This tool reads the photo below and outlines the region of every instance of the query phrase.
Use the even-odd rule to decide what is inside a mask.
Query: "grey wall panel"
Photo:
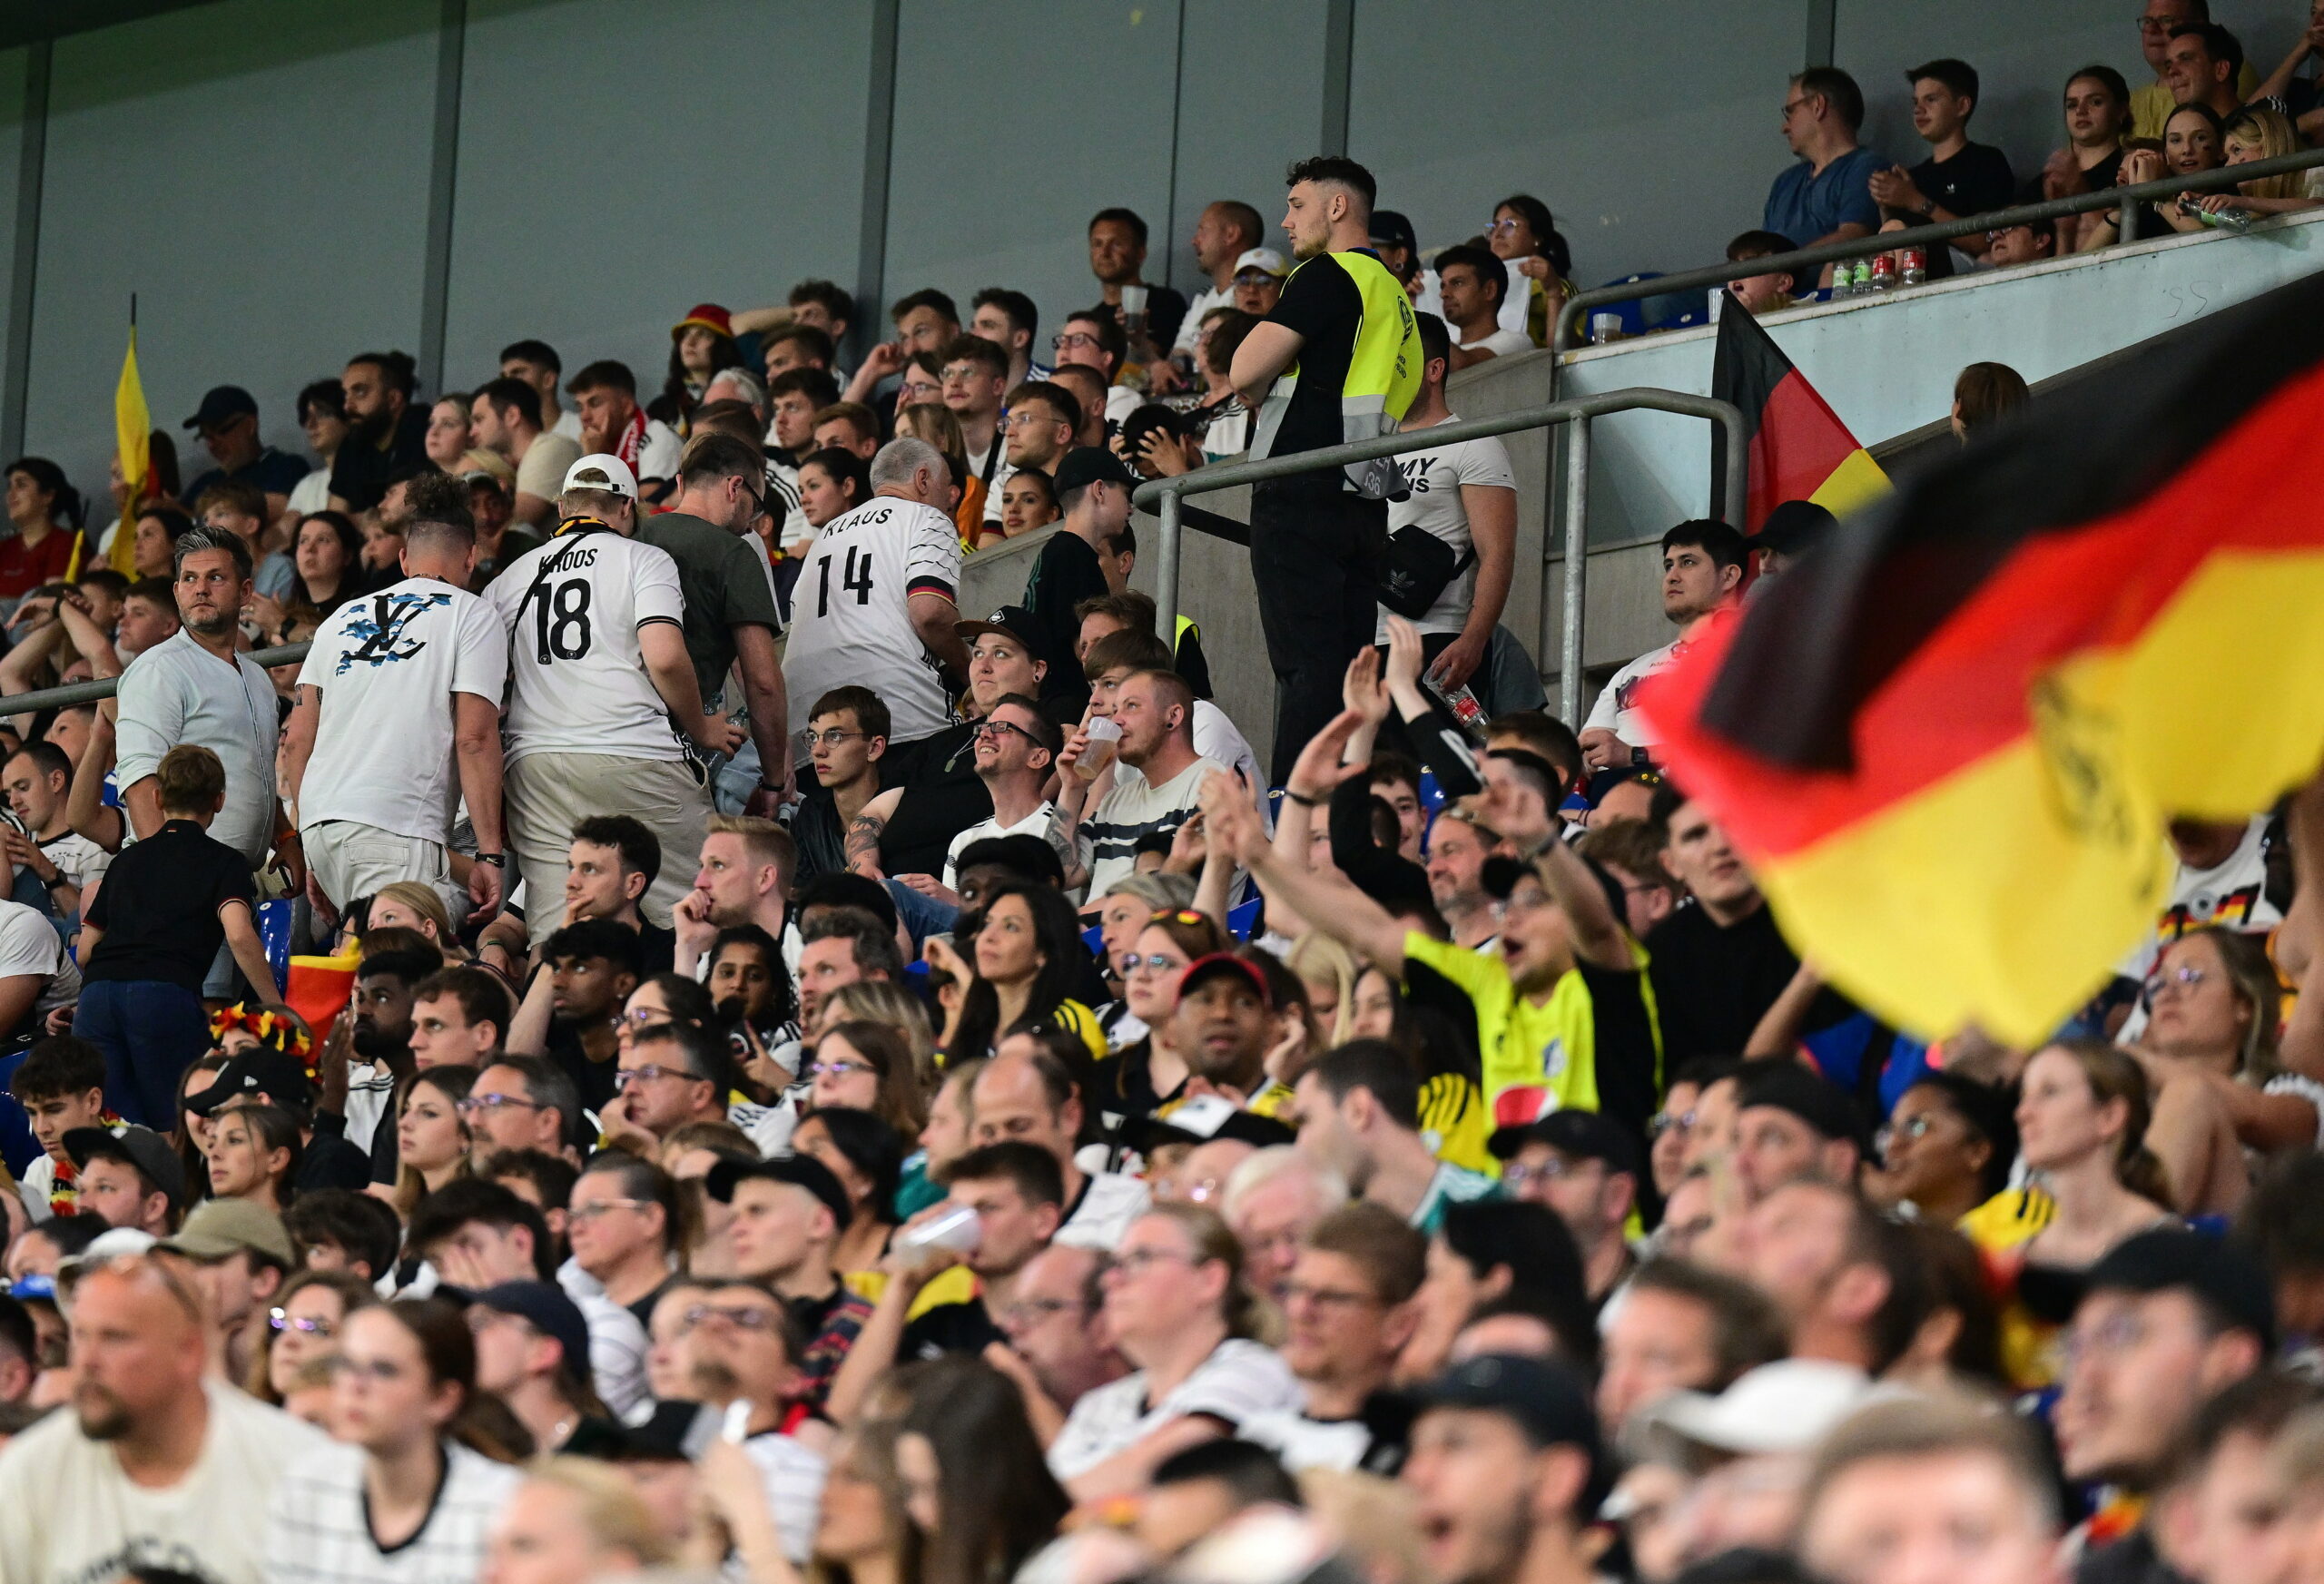
[[[300,0],[223,0],[219,4],[65,39],[56,43],[41,229],[26,447],[57,458],[85,491],[102,497],[112,446],[112,408],[132,290],[140,295],[142,373],[157,423],[174,431],[210,384],[241,383],[257,396],[267,438],[290,450],[300,447],[291,398],[306,379],[338,373],[347,354],[379,342],[417,351],[438,8],[435,0],[373,0],[360,6],[318,6]]]
[[[1716,259],[1728,238],[1758,221],[1767,187],[1789,156],[1777,131],[1784,83],[1804,53],[1807,0],[1772,0],[1748,7],[1720,0],[1649,0],[1614,6],[1579,0],[1475,0],[1453,9],[1416,0],[1355,0],[1350,151],[1379,178],[1383,204],[1409,212],[1424,250],[1462,240],[1482,230],[1495,201],[1513,191],[1531,191],[1550,205],[1571,247],[1577,278],[1594,285],[1636,271],[1672,271]]]
[[[868,0],[685,0],[646,7],[615,0],[471,0],[466,50],[447,329],[446,380],[468,387],[496,372],[498,349],[520,336],[548,339],[570,371],[596,358],[617,357],[631,364],[645,392],[658,389],[667,366],[670,328],[695,301],[713,300],[737,309],[780,301],[793,282],[810,274],[851,280],[859,221],[871,12]]]
[[[2064,143],[2060,100],[2068,74],[2087,64],[2102,64],[2121,71],[2134,90],[2154,80],[2141,53],[2136,5],[2118,0],[2052,0],[2032,6],[1998,6],[1977,0],[1837,0],[1835,63],[1855,74],[1867,99],[1865,143],[1908,167],[1926,156],[1926,145],[1913,133],[1905,71],[1935,57],[1963,58],[1981,74],[1985,97],[1972,125],[1974,138],[2003,147],[2022,181],[2035,175],[2048,152]],[[2296,15],[2290,8],[2260,0],[2213,0],[2213,15],[2236,31],[2262,77],[2293,44]]]
[[[0,301],[11,296],[14,285],[11,274],[17,244],[16,227],[25,126],[27,47],[22,46],[0,51]],[[0,367],[5,367],[9,355],[7,315],[0,311]]]
[[[973,292],[997,283],[1027,291],[1041,310],[1041,354],[1063,314],[1096,300],[1098,289],[1088,268],[1087,223],[1097,209],[1118,204],[1135,209],[1152,227],[1151,258],[1159,258],[1170,198],[1171,121],[1177,48],[1177,5],[1100,0],[1001,6],[962,0],[903,0],[900,20],[895,136],[884,284],[890,300],[919,288],[935,286],[955,296],[965,320]],[[991,95],[1025,113],[993,114]]]
[[[1238,199],[1258,208],[1269,244],[1280,246],[1284,169],[1292,160],[1315,152],[1324,98],[1323,45],[1329,0],[1274,0],[1265,11],[1268,37],[1284,41],[1281,50],[1252,48],[1250,7],[1239,0],[1185,0],[1185,52],[1180,81],[1174,226],[1169,238],[1170,281],[1190,296],[1210,285],[1197,270],[1188,240],[1206,203],[1220,199]],[[1158,235],[1153,257],[1163,255]],[[1148,276],[1164,278],[1151,263]]]

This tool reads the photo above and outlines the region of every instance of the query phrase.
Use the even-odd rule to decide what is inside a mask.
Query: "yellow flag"
[[[110,566],[126,576],[134,577],[135,511],[149,495],[151,418],[139,373],[136,354],[136,330],[133,321],[125,359],[115,393],[115,411],[118,451],[126,489],[127,507],[111,548]]]

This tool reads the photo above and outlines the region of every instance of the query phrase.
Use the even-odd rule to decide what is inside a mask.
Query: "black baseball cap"
[[[1030,611],[1020,605],[1005,605],[996,609],[987,619],[956,622],[956,632],[964,644],[971,644],[980,636],[996,633],[1009,638],[1026,650],[1031,658],[1046,662],[1052,658],[1046,651],[1043,630]]]
[[[838,1229],[847,1228],[854,1212],[843,1186],[830,1169],[810,1156],[788,1155],[752,1161],[723,1157],[712,1166],[705,1177],[705,1187],[711,1197],[721,1204],[731,1203],[737,1186],[743,1181],[760,1179],[789,1184],[808,1189],[832,1214]]]
[[[1638,1143],[1625,1128],[1598,1112],[1562,1108],[1549,1112],[1525,1126],[1498,1127],[1490,1137],[1487,1149],[1498,1159],[1510,1159],[1528,1144],[1542,1144],[1575,1159],[1595,1159],[1604,1162],[1610,1170],[1639,1176],[1641,1171]]]
[[[314,1099],[314,1087],[300,1059],[271,1048],[260,1047],[244,1050],[226,1062],[212,1087],[186,1099],[184,1107],[192,1114],[208,1117],[234,1099],[263,1092],[275,1103],[293,1107],[310,1107]]]
[[[184,1205],[186,1189],[182,1166],[173,1148],[157,1132],[142,1125],[125,1125],[118,1133],[103,1127],[68,1129],[63,1137],[64,1147],[77,1171],[84,1171],[94,1159],[113,1159],[136,1168],[164,1194],[173,1210]]]
[[[1799,1118],[1826,1139],[1849,1141],[1864,1151],[1867,1145],[1863,1117],[1855,1105],[1838,1087],[1796,1064],[1784,1061],[1748,1079],[1737,1102],[1738,1111],[1758,1106],[1782,1109]]]
[[[1513,1422],[1539,1448],[1571,1444],[1586,1453],[1590,1470],[1587,1491],[1574,1510],[1593,1515],[1605,1493],[1607,1468],[1589,1387],[1573,1370],[1556,1361],[1513,1354],[1484,1354],[1458,1363],[1411,1394],[1408,1400],[1418,1414],[1443,1408],[1497,1412]]]
[[[1374,210],[1369,222],[1368,240],[1374,247],[1398,246],[1415,252],[1419,250],[1415,231],[1409,219],[1401,211]]]
[[[213,388],[205,393],[196,413],[184,421],[182,428],[191,430],[219,428],[241,416],[257,417],[258,409],[254,399],[247,390],[239,387],[226,385]]]
[[[1165,1115],[1147,1117],[1136,1129],[1141,1152],[1169,1144],[1196,1144],[1223,1140],[1241,1141],[1260,1148],[1295,1143],[1297,1132],[1284,1122],[1244,1109],[1218,1095],[1202,1095],[1187,1099]]]
[[[1096,447],[1078,447],[1068,451],[1060,460],[1052,479],[1053,492],[1059,497],[1097,482],[1108,482],[1125,488],[1134,488],[1137,481],[1126,465],[1109,450]]]
[[[2277,1333],[2271,1284],[2263,1268],[2238,1245],[2182,1228],[2162,1228],[2136,1235],[2115,1246],[2086,1271],[2083,1285],[2084,1294],[2105,1290],[2126,1291],[2144,1295],[2175,1290],[2186,1290],[2222,1316],[2230,1328],[2252,1332],[2271,1352]]]
[[[557,1286],[545,1282],[518,1280],[500,1283],[474,1294],[471,1304],[523,1319],[562,1345],[565,1365],[579,1378],[586,1382],[591,1376],[590,1337],[586,1319],[574,1301]]]
[[[1834,513],[1811,500],[1795,499],[1776,504],[1756,534],[1746,540],[1750,548],[1793,555],[1811,547],[1837,524]]]

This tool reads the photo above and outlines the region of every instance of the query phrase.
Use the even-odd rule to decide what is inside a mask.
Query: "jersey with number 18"
[[[936,666],[911,620],[910,596],[921,593],[955,601],[961,557],[957,526],[950,517],[933,507],[890,497],[880,497],[825,524],[807,553],[793,593],[793,615],[783,666],[793,732],[806,730],[815,702],[831,689],[848,684],[868,687],[891,711],[891,742],[908,742],[932,734],[951,723],[950,703]]]
[[[504,720],[505,756],[510,763],[536,752],[594,753],[647,760],[684,762],[688,754],[643,663],[638,630],[655,621],[682,625],[683,600],[676,564],[665,551],[601,527],[576,528],[515,559],[485,591],[509,635],[512,688]]]

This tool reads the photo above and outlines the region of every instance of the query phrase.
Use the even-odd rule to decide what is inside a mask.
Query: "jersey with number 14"
[[[783,665],[793,730],[804,731],[817,699],[832,689],[851,684],[867,687],[890,709],[891,742],[911,742],[944,729],[952,721],[948,696],[934,664],[911,623],[909,602],[914,593],[955,600],[961,559],[957,526],[950,517],[931,506],[881,496],[825,524],[808,551],[793,594],[793,616]]]
[[[515,559],[485,591],[509,635],[511,691],[504,720],[505,756],[511,762],[538,751],[592,753],[658,761],[683,762],[686,752],[644,665],[637,631],[651,622],[682,625],[683,600],[676,564],[665,551],[605,528],[570,531]]]

